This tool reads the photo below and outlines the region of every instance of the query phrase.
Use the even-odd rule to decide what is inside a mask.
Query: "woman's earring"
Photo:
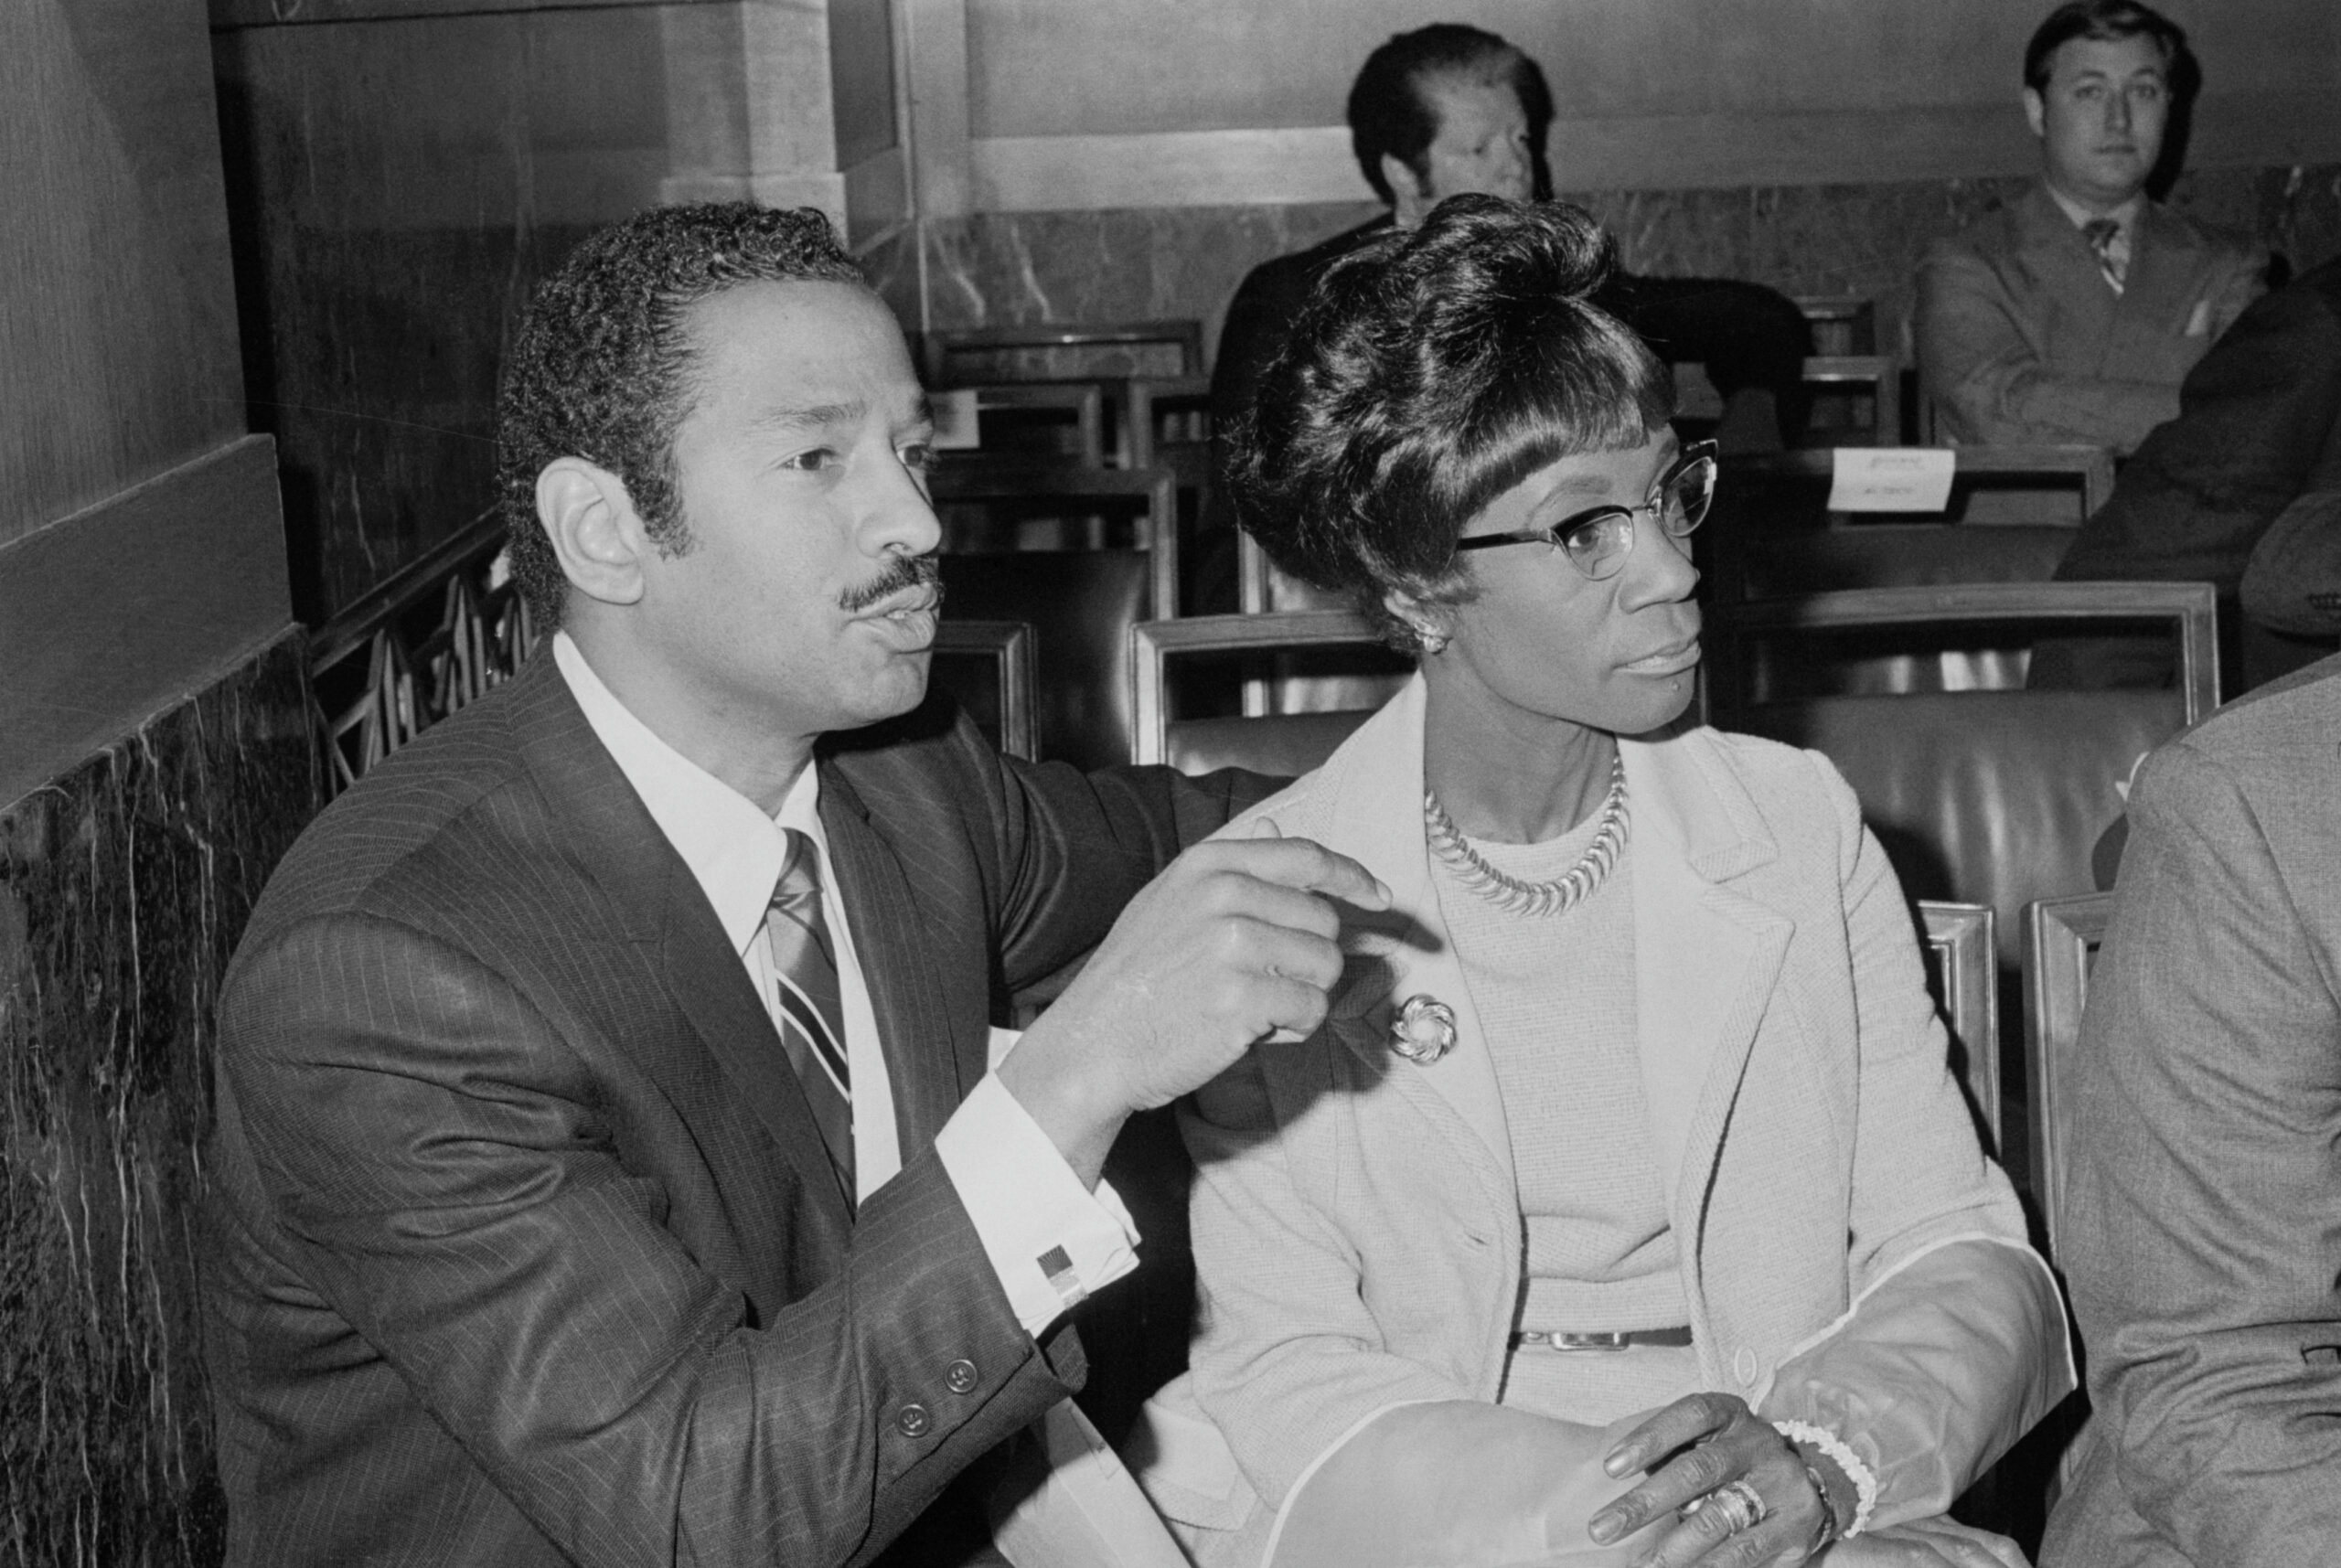
[[[1421,651],[1427,655],[1437,655],[1444,651],[1450,642],[1450,634],[1443,630],[1425,625],[1416,625],[1414,628]]]

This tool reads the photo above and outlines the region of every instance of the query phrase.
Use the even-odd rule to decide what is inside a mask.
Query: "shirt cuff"
[[[1093,1192],[1082,1184],[1045,1134],[994,1074],[987,1074],[936,1136],[935,1150],[979,1238],[1013,1310],[1026,1331],[1037,1337],[1066,1309],[1136,1268],[1138,1234],[1118,1195],[1102,1178]]]

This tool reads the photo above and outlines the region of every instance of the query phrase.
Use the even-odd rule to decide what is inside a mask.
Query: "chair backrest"
[[[989,461],[1036,465],[1069,463],[1094,469],[1106,464],[1105,390],[1096,382],[990,383],[969,389],[975,399],[980,445],[970,454]]]
[[[1129,518],[1130,547],[1149,557],[1151,585],[1147,614],[1165,619],[1177,613],[1179,576],[1177,476],[1164,468],[1109,469],[1076,464],[1014,466],[945,464],[929,474],[930,493],[946,524],[946,555],[1095,549],[1105,545],[1103,526],[1088,527],[1089,519],[1117,514]],[[1055,525],[1034,529],[1032,523]]]
[[[1900,367],[1894,358],[1865,353],[1812,355],[1803,361],[1801,379],[1812,402],[1807,438],[1833,444],[1896,445],[1901,441]]]
[[[1953,1043],[1952,1068],[1977,1113],[1993,1152],[1998,1156],[2003,1147],[2003,1096],[2000,1066],[1996,912],[1987,904],[1922,899],[1917,904],[1927,949],[1929,977]]]
[[[1793,301],[1811,325],[1814,352],[1823,357],[1866,356],[1877,353],[1876,302],[1866,296],[1796,296]]]
[[[1137,468],[1155,465],[1163,453],[1191,448],[1207,451],[1213,435],[1209,379],[1200,375],[1170,377],[1135,377],[1121,385],[1117,452],[1122,464]]]
[[[924,337],[924,368],[929,386],[942,387],[1004,381],[1053,381],[1201,375],[1204,368],[1201,322],[1192,318],[1096,324],[1041,324],[928,331]]]
[[[2178,693],[2188,724],[2209,712],[2218,701],[2216,592],[2209,584],[2190,582],[1991,582],[1822,592],[1741,603],[1717,603],[1710,610],[1706,639],[1710,702],[1723,723],[1744,707],[1804,692],[1830,693],[1826,656],[1848,652],[1864,658],[1898,642],[1912,647],[1995,648],[2026,644],[2035,636],[2147,629],[2171,637],[2177,651]],[[1792,647],[1796,658],[1749,659],[1749,646]]]
[[[2064,1125],[2072,1101],[2068,1085],[2087,997],[2090,968],[2111,913],[2114,894],[2090,893],[2036,901],[2025,907],[2023,975],[2029,1126],[2027,1184],[2037,1204],[2052,1259],[2065,1180],[2065,1163],[2070,1145]]]
[[[1207,616],[1141,624],[1131,630],[1132,761],[1170,763],[1194,773],[1223,765],[1289,777],[1315,767],[1374,710],[1369,706],[1342,710],[1245,715],[1224,711],[1201,715],[1175,714],[1170,665],[1180,658],[1231,664],[1230,656],[1257,656],[1264,664],[1306,657],[1314,653],[1338,651],[1342,661],[1385,674],[1406,662],[1383,645],[1373,624],[1352,611],[1315,611],[1245,615]],[[1223,699],[1242,679],[1240,670],[1220,688]]]
[[[1036,693],[1032,709],[1037,755],[1092,769],[1123,763],[1129,752],[1128,628],[1147,618],[1150,594],[1150,566],[1146,553],[1120,549],[943,556],[939,563],[946,592],[945,626],[956,620],[1024,622],[1032,626]]]
[[[946,619],[938,624],[930,667],[930,683],[946,690],[1004,753],[1030,761],[1039,759],[1035,635],[1029,622]]]
[[[2213,707],[2212,590],[2206,584],[2016,584],[1940,590],[1872,590],[1741,606],[1716,613],[1710,699],[1717,723],[1822,751],[1846,776],[1911,895],[1986,903],[1999,911],[2003,962],[2013,965],[2016,914],[2027,901],[2089,891],[2092,846],[2123,807],[2119,789],[2138,757]],[[1929,635],[1964,624],[2065,627],[2158,620],[2177,632],[2183,683],[2178,690],[2063,691],[2012,689],[1876,694],[1777,690],[1751,703],[1741,682],[1742,642],[1776,632],[1914,629]],[[1773,672],[1806,673],[1795,660],[1781,658]]]

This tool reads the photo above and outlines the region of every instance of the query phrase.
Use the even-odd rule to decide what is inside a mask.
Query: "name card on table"
[[[1827,505],[1830,511],[1940,513],[1946,510],[1956,464],[1956,451],[1943,448],[1840,447],[1833,449],[1833,480]]]
[[[930,393],[930,403],[935,426],[931,445],[935,450],[967,450],[979,448],[978,393],[972,389],[937,390]]]

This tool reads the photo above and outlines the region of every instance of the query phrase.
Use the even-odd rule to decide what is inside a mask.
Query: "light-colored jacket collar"
[[[1701,1216],[1684,1206],[1705,1193],[1750,1045],[1770,997],[1793,925],[1786,917],[1726,884],[1772,861],[1779,851],[1749,795],[1727,765],[1712,731],[1693,729],[1620,741],[1631,823],[1627,865],[1633,883],[1639,1039],[1657,1157],[1677,1230],[1694,1237]],[[1395,1074],[1397,1087],[1430,1116],[1491,1200],[1516,1208],[1516,1193],[1502,1103],[1473,999],[1441,918],[1423,828],[1425,684],[1418,676],[1335,752],[1317,773],[1230,827],[1238,833],[1261,816],[1364,862],[1393,889],[1391,914],[1363,918],[1343,934],[1352,960],[1333,1001],[1329,1028],[1377,1073]],[[1399,1006],[1418,994],[1447,1003],[1456,1012],[1459,1048],[1427,1067],[1405,1061],[1389,1049],[1389,1028]]]

